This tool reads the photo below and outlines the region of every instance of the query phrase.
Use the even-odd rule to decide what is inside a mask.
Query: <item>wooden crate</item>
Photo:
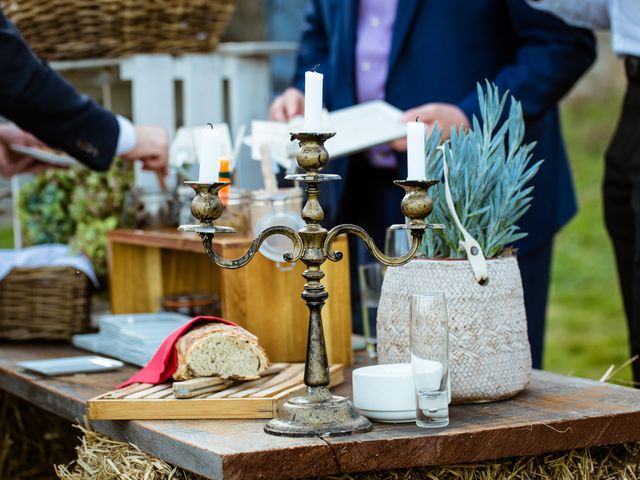
[[[303,382],[304,364],[293,364],[275,376],[252,381],[240,382],[216,393],[188,399],[177,399],[173,394],[172,383],[158,385],[142,384],[134,384],[119,390],[112,391],[89,400],[87,404],[88,418],[92,420],[137,420],[160,419],[170,420],[185,419],[238,419],[273,418],[279,406],[289,398],[303,393],[306,387]],[[344,370],[342,365],[334,365],[330,367],[331,378],[330,388],[344,382]]]
[[[274,263],[258,253],[247,266],[237,270],[222,269],[209,262],[198,235],[167,231],[115,230],[109,234],[109,267],[111,291],[111,307],[113,314],[152,312],[159,310],[161,296],[169,294],[199,291],[218,293],[221,299],[223,317],[241,325],[257,336],[273,362],[300,362],[305,360],[308,323],[308,310],[301,296],[304,284],[302,276],[304,265],[299,261],[291,271],[279,271]],[[335,249],[344,252],[345,258],[340,262],[325,262],[323,269],[327,276],[322,281],[331,296],[322,312],[329,362],[351,365],[352,361],[351,340],[351,314],[348,249],[346,235],[336,239]],[[217,235],[214,241],[214,250],[225,258],[236,258],[245,253],[250,243],[250,239],[227,235]]]

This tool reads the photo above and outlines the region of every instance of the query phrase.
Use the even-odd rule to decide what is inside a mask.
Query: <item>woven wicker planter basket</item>
[[[508,398],[520,392],[529,383],[531,372],[531,360],[520,273],[515,257],[487,260],[490,282],[485,286],[480,286],[475,280],[469,263],[464,260],[433,260],[417,259],[401,267],[389,268],[385,274],[377,317],[379,363],[410,362],[409,339],[409,299],[412,294],[432,292],[444,292],[449,316],[450,370],[453,403],[492,401]]]
[[[89,325],[90,303],[90,281],[85,274],[68,267],[44,267],[42,268],[16,268],[0,282],[0,339],[17,340],[45,339],[54,340],[68,339],[74,334],[86,331]]]
[[[75,60],[85,58],[116,57],[137,53],[164,53],[175,54],[213,51],[233,11],[235,0],[35,0],[0,0],[4,13],[16,24],[32,49],[46,60]]]

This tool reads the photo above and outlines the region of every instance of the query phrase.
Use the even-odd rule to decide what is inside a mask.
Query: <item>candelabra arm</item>
[[[402,256],[394,257],[390,257],[382,253],[378,248],[369,234],[362,228],[356,225],[350,224],[343,224],[335,227],[328,232],[324,244],[324,248],[327,253],[327,259],[335,262],[341,260],[343,256],[341,252],[337,252],[333,250],[333,243],[336,237],[343,233],[347,233],[355,235],[361,239],[365,244],[367,248],[377,260],[387,266],[400,266],[405,264],[414,258],[420,246],[424,232],[424,228],[412,228],[410,231],[412,238],[412,243],[408,252]]]
[[[288,252],[283,255],[283,260],[287,262],[292,263],[300,259],[304,251],[304,247],[302,239],[296,230],[285,226],[272,226],[264,230],[254,239],[246,253],[237,259],[226,259],[218,255],[213,248],[213,233],[200,233],[204,248],[206,253],[212,262],[223,268],[230,269],[237,269],[242,267],[249,263],[259,249],[262,243],[269,237],[273,235],[283,235],[292,240],[294,247],[292,252]]]

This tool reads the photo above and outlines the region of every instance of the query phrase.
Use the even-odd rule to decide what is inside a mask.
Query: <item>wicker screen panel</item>
[[[206,52],[214,50],[234,10],[236,0],[17,0],[0,0],[0,6],[4,12],[19,28],[23,36],[35,52],[47,60],[73,60],[87,58],[119,57],[137,53],[163,53],[176,54],[196,52]]]

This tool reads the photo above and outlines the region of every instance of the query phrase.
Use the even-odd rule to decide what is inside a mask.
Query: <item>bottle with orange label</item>
[[[229,196],[230,186],[231,182],[230,163],[229,159],[223,157],[220,160],[220,165],[218,177],[218,182],[227,182],[230,183],[219,191],[219,197],[226,206]]]
[[[226,158],[221,158],[218,180],[220,182],[229,182],[229,185],[222,188],[219,192],[219,197],[225,206],[223,213],[219,220],[218,224],[233,227],[238,235],[247,235],[249,227],[249,196],[246,191],[230,185],[231,180],[230,161]]]

